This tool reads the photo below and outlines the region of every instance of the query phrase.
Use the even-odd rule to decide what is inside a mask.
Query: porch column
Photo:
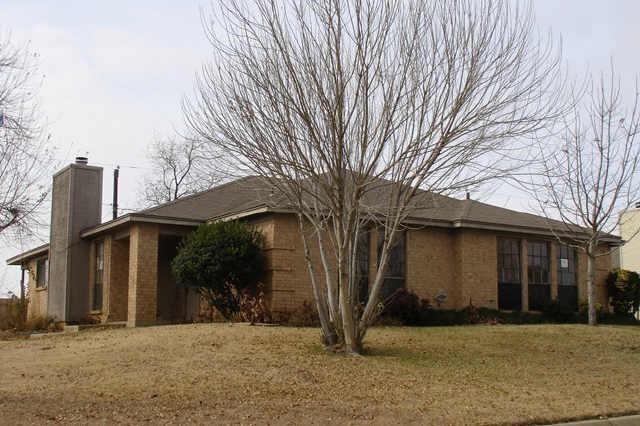
[[[553,301],[558,299],[558,286],[559,282],[558,277],[558,244],[555,242],[551,242],[549,252],[550,260],[549,264],[550,270],[551,297],[552,302]]]
[[[131,226],[130,234],[128,304],[127,326],[131,327],[155,324],[157,312],[157,276],[158,254],[158,226],[153,224],[137,223]]]
[[[528,244],[526,239],[521,239],[521,272],[522,310],[523,312],[527,312],[529,309],[528,292]]]

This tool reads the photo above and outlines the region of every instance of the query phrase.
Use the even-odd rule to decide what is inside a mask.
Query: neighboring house
[[[620,235],[622,240],[627,242],[619,249],[619,266],[624,269],[640,272],[640,235],[636,235],[640,229],[640,203],[636,203],[636,207],[625,211],[621,214],[620,221]]]
[[[79,164],[72,164],[54,176],[50,243],[8,259],[10,265],[20,265],[29,271],[29,316],[49,314],[64,322],[82,322],[91,318],[106,322],[125,321],[131,326],[196,320],[200,300],[196,292],[177,286],[170,272],[170,263],[182,238],[199,225],[209,221],[239,219],[251,223],[264,233],[267,267],[264,278],[269,306],[274,313],[290,312],[313,300],[296,217],[273,193],[265,182],[257,177],[246,177],[188,197],[101,223],[102,168],[87,165],[82,159]],[[418,209],[409,219],[410,226],[402,235],[392,254],[386,281],[387,293],[398,287],[405,287],[442,308],[462,308],[470,304],[507,310],[539,310],[553,299],[574,309],[586,298],[586,257],[571,248],[558,244],[549,230],[549,222],[541,217],[497,207],[468,199],[460,200],[422,192]],[[372,229],[361,238],[360,275],[365,291],[373,276],[378,248],[378,233]],[[597,299],[605,306],[607,300],[605,278],[612,265],[609,255],[599,258],[597,268]],[[619,244],[619,237],[606,238],[602,251]],[[318,253],[313,251],[312,256],[319,263]]]

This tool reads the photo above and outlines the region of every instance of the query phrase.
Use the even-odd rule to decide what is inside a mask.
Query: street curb
[[[626,416],[609,418],[605,419],[597,419],[578,421],[566,423],[558,423],[547,425],[548,426],[636,426],[640,425],[640,415],[632,415],[630,416]]]

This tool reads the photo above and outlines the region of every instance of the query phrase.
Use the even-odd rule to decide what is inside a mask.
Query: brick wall
[[[460,229],[456,231],[455,254],[457,265],[456,284],[458,291],[457,307],[462,308],[472,303],[477,306],[497,308],[498,295],[497,286],[497,239],[494,233],[486,231],[466,229]]]
[[[111,239],[108,267],[109,273],[105,280],[105,284],[108,290],[108,306],[107,321],[126,321],[128,309],[128,290],[129,268],[129,239]]]
[[[446,294],[446,299],[441,308],[458,308],[460,295],[456,285],[456,254],[455,247],[456,237],[451,230],[436,228],[409,230],[406,235],[406,281],[407,289],[414,292],[421,298],[426,298],[436,307],[435,297],[439,294]],[[373,261],[371,265],[375,268]]]
[[[446,294],[446,301],[439,307],[462,309],[470,304],[498,309],[497,243],[498,233],[486,230],[461,229],[451,230],[431,227],[407,231],[406,251],[406,284],[408,289],[437,306],[435,298],[440,292]],[[274,215],[265,221],[272,242],[268,249],[269,267],[271,279],[271,306],[273,311],[290,311],[299,307],[304,302],[314,302],[296,217],[292,215]],[[597,281],[597,298],[599,303],[606,304],[606,276],[611,266],[610,255],[598,258]],[[510,237],[519,239],[523,245],[521,265],[522,269],[523,309],[527,309],[528,301],[526,240],[532,236],[505,234]],[[552,297],[557,296],[557,243],[548,239],[550,246],[550,289]],[[578,263],[579,300],[586,300],[586,261],[581,254]],[[315,266],[316,278],[322,282],[324,275],[315,239],[309,229],[311,255]],[[376,233],[372,231],[370,243],[370,282],[374,280],[376,252]],[[335,272],[335,264],[331,269]]]
[[[304,256],[304,252],[297,219],[294,215],[275,215],[273,221],[273,230],[274,234],[273,245],[270,249],[271,276],[271,308],[273,312],[283,312],[295,310],[305,302],[313,303],[314,299],[310,282],[310,277]],[[310,244],[313,259],[316,266],[316,279],[323,279],[324,275],[322,271],[317,244]],[[311,236],[310,229],[307,235]]]
[[[608,309],[608,297],[606,285],[606,279],[611,269],[611,255],[607,254],[596,259],[596,287],[595,291],[596,299],[596,303],[600,303],[605,309]],[[583,252],[578,252],[578,275],[577,279],[578,285],[578,299],[579,303],[587,303],[588,298],[587,285],[588,276],[587,275],[587,255]],[[607,249],[603,248],[599,251],[602,252]]]
[[[150,325],[156,323],[157,301],[157,277],[158,255],[158,226],[153,224],[137,223],[131,226],[130,235],[129,264],[128,309],[127,322],[128,326]]]
[[[36,288],[36,271],[37,259],[33,259],[28,262],[27,266],[28,270],[25,273],[25,279],[27,282],[26,288],[29,301],[27,311],[27,317],[30,318],[47,315],[48,301],[48,291],[47,287],[41,288]]]

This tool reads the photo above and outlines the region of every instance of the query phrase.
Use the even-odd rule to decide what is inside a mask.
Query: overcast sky
[[[209,47],[202,30],[200,18],[201,8],[210,9],[208,1],[197,0],[163,1],[158,0],[108,1],[0,0],[0,33],[11,32],[14,42],[27,43],[39,54],[39,68],[44,77],[40,94],[41,111],[47,121],[47,128],[58,151],[61,164],[71,162],[76,155],[87,155],[91,164],[104,166],[105,172],[103,219],[109,218],[112,186],[110,176],[115,165],[121,165],[121,208],[137,208],[140,204],[137,198],[142,176],[148,164],[145,157],[148,144],[155,138],[170,135],[174,129],[182,129],[181,99],[191,92],[195,73],[207,58]],[[540,28],[562,36],[564,58],[571,71],[581,73],[588,69],[596,72],[607,68],[612,57],[627,87],[631,87],[634,76],[640,69],[640,28],[637,24],[640,8],[639,1],[535,0],[534,7]],[[524,210],[529,207],[526,198],[510,190],[494,192],[486,201],[502,206]],[[0,291],[17,288],[18,267],[5,268],[3,260],[0,264]],[[27,247],[0,247],[0,257],[4,259]],[[23,244],[37,245],[37,241]]]

